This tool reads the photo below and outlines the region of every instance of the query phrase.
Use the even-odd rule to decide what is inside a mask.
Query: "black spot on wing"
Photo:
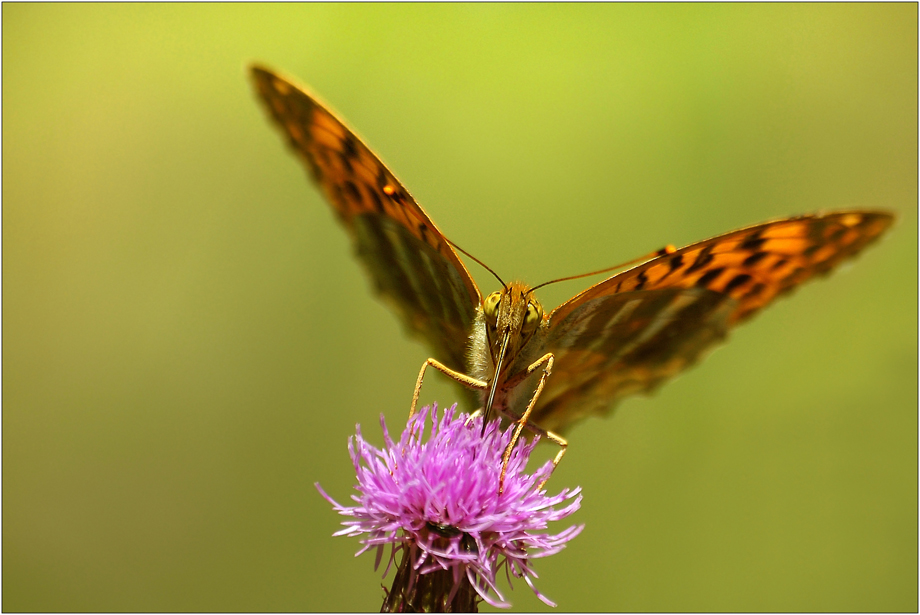
[[[683,255],[679,254],[673,256],[669,261],[670,268],[672,272],[677,269],[681,267],[683,263]]]
[[[376,190],[369,190],[368,192],[370,195],[373,206],[376,211],[381,214],[385,214],[385,210],[382,202],[379,195]]]
[[[726,285],[723,290],[724,293],[729,293],[733,290],[747,283],[751,280],[751,276],[747,274],[738,274],[730,281]]]
[[[341,164],[348,174],[353,175],[354,171],[350,157],[343,152],[338,152],[338,157]]]
[[[706,288],[719,277],[724,273],[725,269],[724,267],[720,267],[711,270],[702,275],[696,282],[696,286]]]
[[[759,230],[745,238],[740,247],[741,250],[755,251],[760,250],[766,241],[767,240],[760,236],[761,231]]]
[[[424,222],[418,222],[417,227],[420,235],[423,241],[439,252],[442,244],[439,234],[432,232]]]
[[[743,266],[750,267],[755,265],[769,254],[765,252],[759,251],[746,258],[743,262]]]
[[[822,246],[818,244],[814,244],[807,247],[802,253],[806,258],[811,258]]]
[[[743,296],[742,300],[752,299],[763,292],[766,287],[763,283],[757,283],[750,289]]]
[[[345,191],[352,201],[359,204],[363,203],[362,195],[357,186],[350,180],[345,180],[344,185]]]
[[[642,290],[648,281],[645,270],[642,270],[637,276],[637,283],[634,290]]]
[[[713,259],[711,252],[714,247],[714,244],[710,244],[703,248],[700,252],[692,265],[687,269],[686,273],[691,273],[700,269],[708,265]]]
[[[343,152],[344,150],[345,155],[351,158],[355,158],[358,156],[357,147],[354,139],[351,134],[346,134],[346,135],[342,142]]]
[[[847,232],[849,228],[843,227],[839,227],[829,235],[827,239],[829,242],[834,243],[838,242]]]

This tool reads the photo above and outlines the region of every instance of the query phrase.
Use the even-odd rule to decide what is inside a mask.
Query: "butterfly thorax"
[[[491,388],[495,389],[492,407],[501,411],[514,408],[519,404],[508,398],[508,394],[518,394],[528,387],[506,387],[502,385],[522,376],[528,365],[541,355],[547,320],[544,315],[543,308],[525,283],[511,282],[502,289],[487,296],[478,308],[470,338],[469,370],[473,376],[495,385],[483,392],[483,404],[485,405]]]

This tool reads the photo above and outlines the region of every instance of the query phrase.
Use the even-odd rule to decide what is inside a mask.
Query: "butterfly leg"
[[[553,460],[551,473],[555,470],[567,450],[568,445],[568,441],[553,432],[541,429],[532,424],[527,427],[539,435],[544,436],[560,447],[560,450]],[[549,475],[538,485],[537,490],[541,490],[549,479]]]
[[[472,389],[488,389],[489,383],[472,377],[447,367],[433,358],[429,358],[423,365],[420,371],[414,391],[409,415],[410,419],[415,413],[425,373],[429,366],[433,367],[459,383]]]
[[[410,408],[409,419],[415,415],[419,396],[426,370],[430,366],[440,371],[449,377],[466,386],[472,389],[487,389],[488,383],[451,369],[434,359],[430,358],[426,360],[421,369],[416,383]]]
[[[503,456],[499,487],[499,492],[503,491],[503,484],[512,451],[520,436],[521,432],[525,426],[539,435],[544,435],[562,448],[553,460],[553,470],[557,465],[566,452],[568,444],[566,440],[554,433],[542,429],[532,424],[528,424],[529,418],[544,387],[546,378],[551,374],[555,356],[551,353],[547,353],[528,367],[523,377],[529,376],[542,366],[543,371],[536,389],[524,413],[517,421],[517,427]],[[546,481],[545,479],[537,488],[542,488]]]

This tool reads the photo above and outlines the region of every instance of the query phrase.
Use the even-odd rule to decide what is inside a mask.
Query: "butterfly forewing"
[[[425,339],[444,362],[458,370],[465,369],[467,340],[480,298],[478,289],[464,266],[443,235],[402,185],[371,150],[323,104],[319,102],[302,87],[264,68],[252,67],[252,74],[257,90],[274,119],[323,191],[352,237],[357,254],[369,272],[375,288],[399,314],[409,330]]]
[[[532,419],[546,429],[560,430],[581,416],[608,413],[621,398],[634,393],[648,392],[698,360],[706,350],[723,338],[730,327],[752,316],[774,299],[816,275],[825,274],[848,257],[852,257],[880,235],[892,223],[891,215],[881,212],[839,212],[769,222],[719,236],[658,257],[597,284],[558,307],[550,314],[546,350],[556,356],[554,372],[535,408]]]
[[[586,290],[554,310],[550,319],[563,319],[582,302],[596,297],[622,292],[676,287],[685,288],[705,288],[730,296],[738,301],[738,306],[731,318],[731,324],[744,320],[777,296],[788,291],[815,275],[826,273],[842,261],[854,255],[879,236],[892,223],[892,215],[882,212],[838,212],[821,215],[804,216],[764,223],[718,236],[661,256],[612,277]]]

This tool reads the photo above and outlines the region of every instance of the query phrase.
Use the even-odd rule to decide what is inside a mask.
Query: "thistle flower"
[[[427,406],[410,419],[398,443],[391,439],[381,415],[385,444],[381,450],[366,442],[359,428],[348,446],[358,479],[352,507],[339,505],[316,484],[318,490],[340,514],[351,518],[336,535],[363,536],[357,555],[376,547],[375,568],[379,567],[386,545],[391,547],[384,578],[399,552],[403,553],[394,581],[383,605],[383,611],[474,611],[480,599],[496,607],[510,607],[496,585],[496,574],[504,567],[510,583],[511,577],[522,578],[545,604],[556,606],[535,588],[531,560],[559,552],[584,526],[572,526],[556,535],[543,532],[550,521],[562,520],[580,507],[580,488],[563,490],[557,495],[548,497],[542,485],[553,469],[550,460],[531,475],[524,470],[537,441],[520,438],[512,452],[501,492],[499,486],[502,456],[511,439],[514,425],[501,433],[499,421],[490,422],[482,435],[482,418],[455,413],[455,407],[449,408],[438,421],[436,405],[430,412],[431,424],[429,439],[423,442],[429,410]]]

